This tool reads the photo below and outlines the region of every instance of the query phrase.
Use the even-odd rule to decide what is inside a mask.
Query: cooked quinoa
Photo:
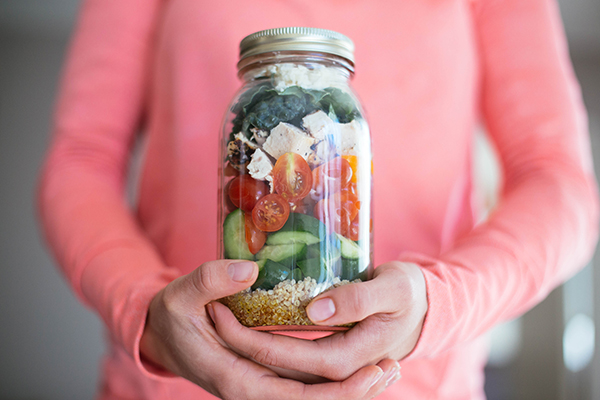
[[[318,284],[315,279],[307,277],[300,281],[290,280],[282,281],[271,290],[258,289],[253,291],[250,288],[220,300],[222,303],[228,306],[242,325],[249,327],[283,325],[314,325],[307,316],[306,307],[315,296],[326,291],[352,282],[335,278],[332,284],[328,287]]]

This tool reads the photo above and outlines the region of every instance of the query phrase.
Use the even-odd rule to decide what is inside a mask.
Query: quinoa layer
[[[306,307],[314,297],[323,292],[342,285],[353,283],[347,280],[341,281],[337,277],[329,287],[323,287],[323,284],[317,284],[316,280],[306,276],[302,281],[288,280],[282,281],[271,290],[258,289],[251,292],[250,288],[220,300],[224,304],[229,307],[241,324],[248,327],[288,325],[314,325],[307,316]]]

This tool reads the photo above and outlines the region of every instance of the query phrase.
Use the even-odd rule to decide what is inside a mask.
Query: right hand
[[[218,260],[205,263],[194,271],[173,281],[157,294],[151,302],[146,323],[140,345],[140,350],[142,357],[200,386],[209,392],[224,399],[314,399],[371,399],[383,391],[390,380],[396,375],[398,364],[395,360],[384,360],[379,363],[362,368],[344,381],[308,385],[292,379],[281,378],[273,370],[242,357],[227,347],[216,331],[207,311],[212,309],[211,301],[236,293],[250,286],[256,280],[258,269],[256,263],[240,260]]]

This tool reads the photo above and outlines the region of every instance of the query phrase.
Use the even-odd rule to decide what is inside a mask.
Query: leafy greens
[[[341,123],[348,123],[360,115],[354,99],[348,94],[338,88],[327,88],[323,90],[307,89],[297,86],[290,86],[282,92],[276,91],[270,83],[266,83],[257,86],[245,92],[231,110],[235,115],[231,136],[241,131],[248,139],[253,135],[250,129],[255,128],[265,131],[269,131],[281,122],[285,122],[300,127],[302,118],[313,111],[322,110],[328,114],[330,118]]]

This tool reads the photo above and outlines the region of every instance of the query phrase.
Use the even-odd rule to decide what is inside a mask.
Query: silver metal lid
[[[240,61],[245,58],[268,52],[281,51],[301,51],[325,53],[335,55],[346,59],[352,64],[354,64],[354,43],[347,37],[337,32],[323,29],[302,27],[285,27],[260,31],[252,34],[244,38],[240,43]]]

